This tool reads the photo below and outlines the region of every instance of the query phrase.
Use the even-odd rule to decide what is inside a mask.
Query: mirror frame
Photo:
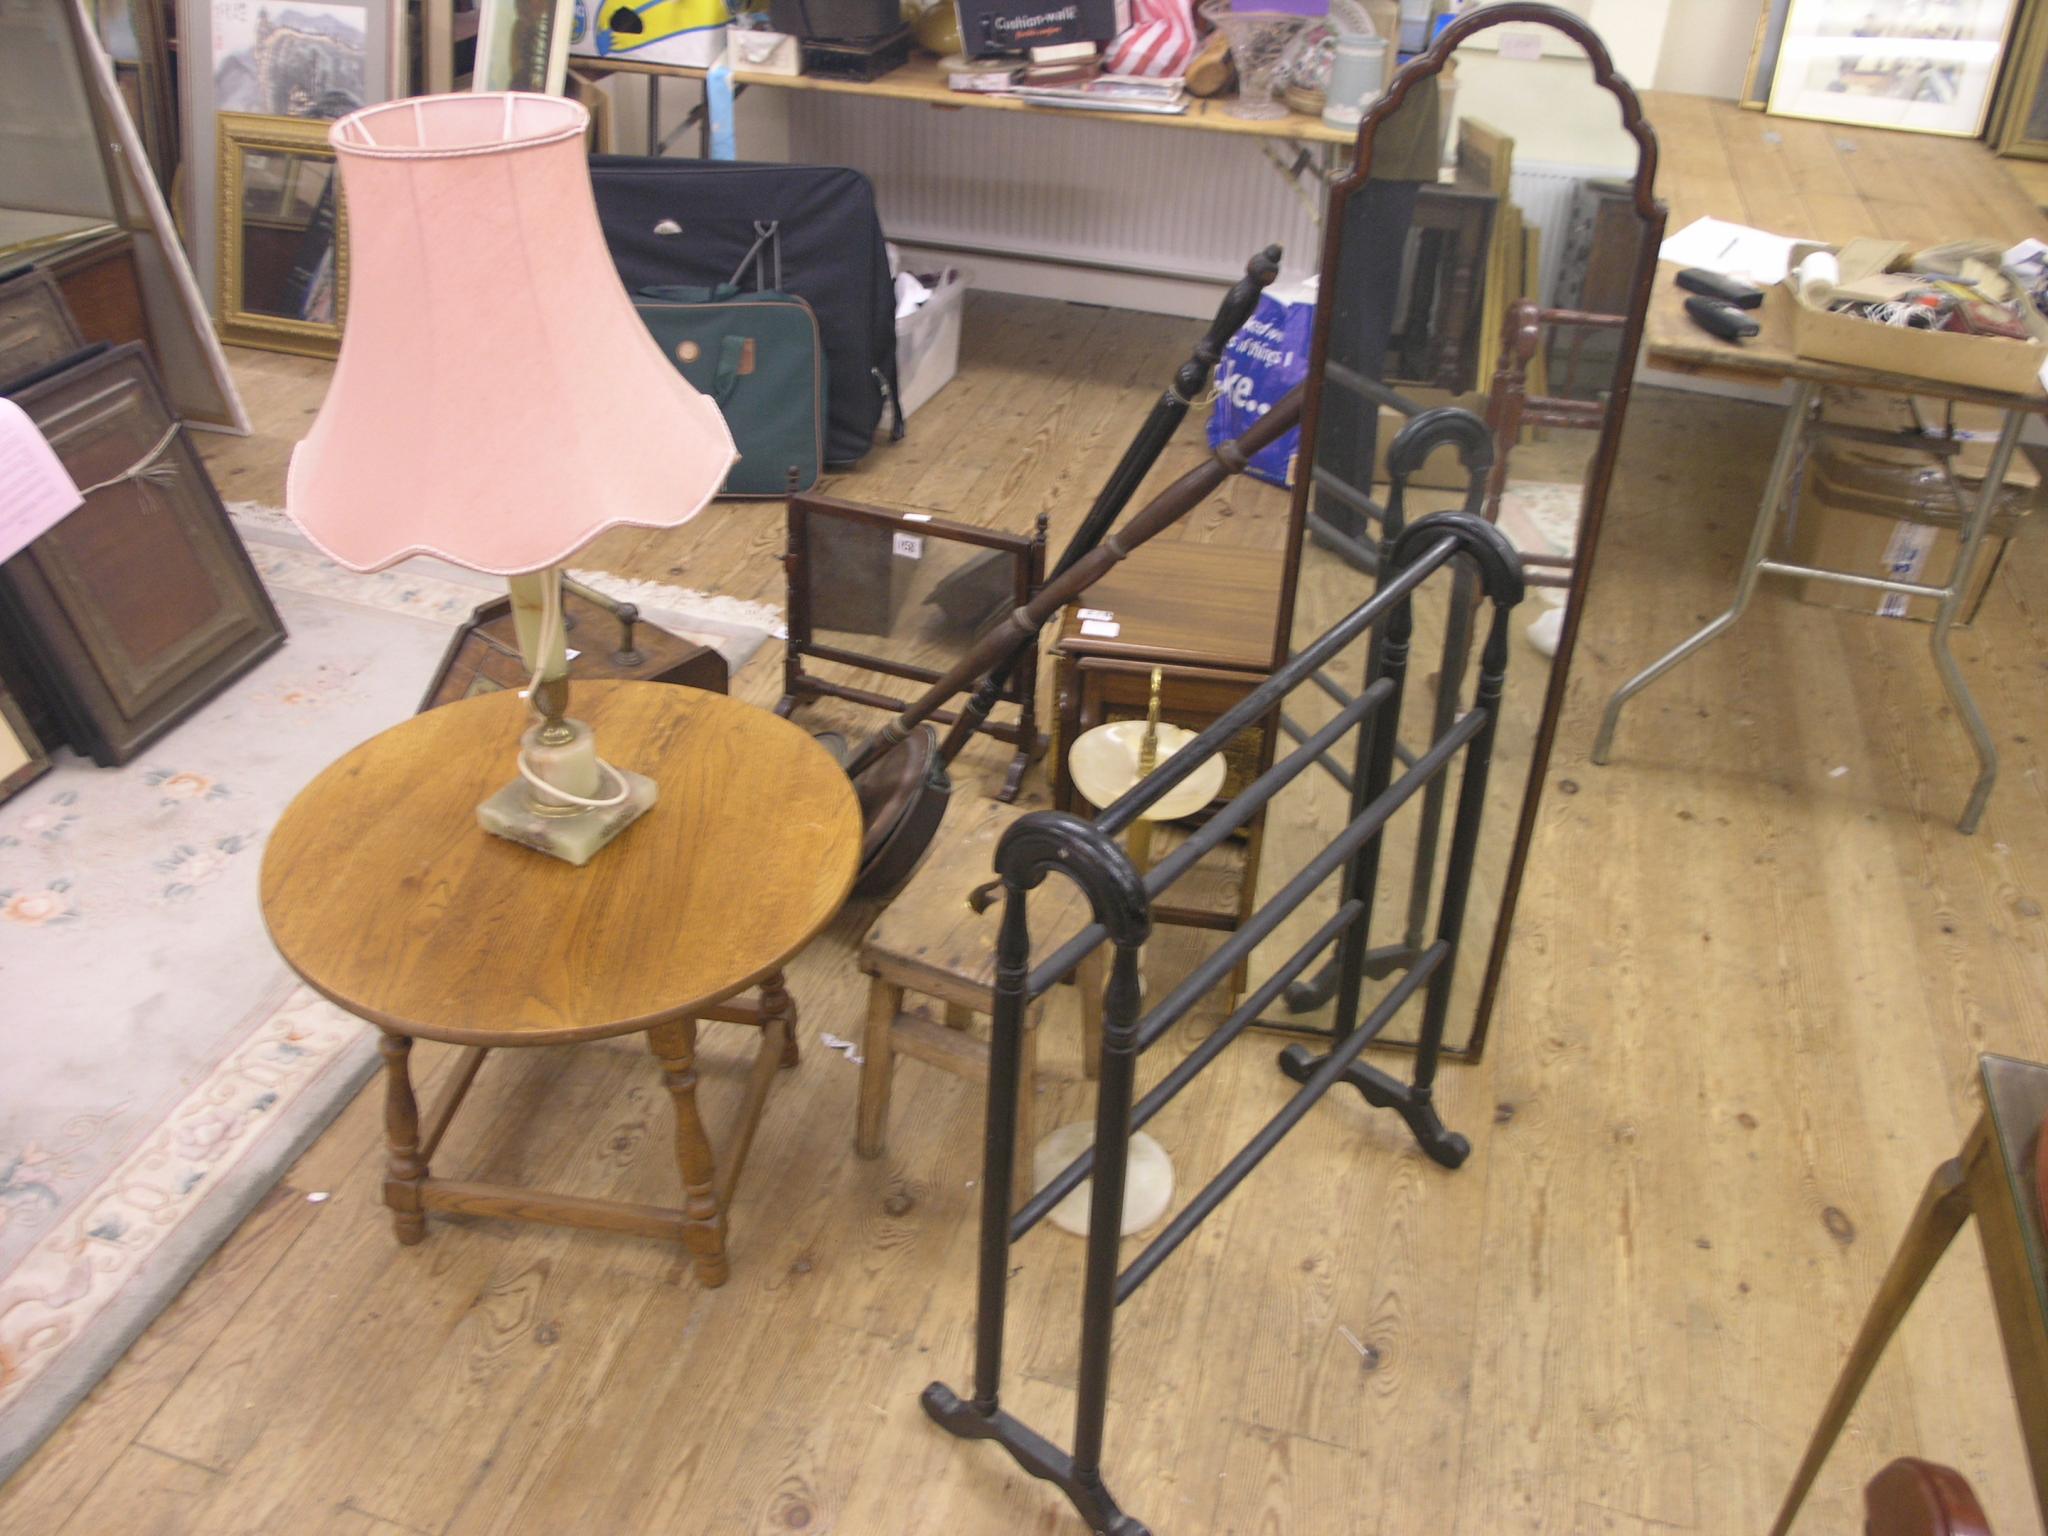
[[[226,112],[218,113],[218,331],[223,342],[332,360],[338,355],[348,299],[348,225],[345,199],[339,195],[340,174],[329,136],[329,121]],[[245,159],[250,153],[266,153],[327,162],[333,168],[337,197],[334,237],[337,320],[331,323],[306,321],[248,310],[243,289],[244,240],[242,202],[246,179]]]
[[[1622,126],[1638,146],[1632,201],[1643,235],[1632,280],[1627,320],[1604,420],[1584,486],[1577,549],[1560,636],[1531,753],[1531,762],[1471,1032],[1462,1045],[1443,1047],[1445,1058],[1477,1063],[1482,1058],[1581,619],[1630,395],[1668,212],[1654,192],[1659,147],[1633,87],[1617,73],[1603,41],[1582,19],[1558,6],[1521,0],[1501,0],[1462,15],[1439,34],[1430,48],[1403,67],[1360,122],[1351,170],[1331,184],[1323,216],[1324,239],[1319,271],[1327,283],[1341,270],[1345,204],[1369,179],[1375,128],[1396,112],[1419,82],[1439,74],[1459,46],[1479,32],[1502,25],[1547,25],[1581,47],[1591,67],[1593,83],[1616,98]],[[1297,463],[1314,464],[1333,305],[1319,304],[1311,345]],[[1313,477],[1303,468],[1294,486],[1285,569],[1297,579]],[[1482,348],[1490,348],[1498,338],[1482,338]]]

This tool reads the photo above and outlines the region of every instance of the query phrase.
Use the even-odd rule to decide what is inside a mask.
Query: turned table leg
[[[389,1158],[384,1190],[385,1203],[392,1209],[395,1233],[400,1244],[409,1245],[420,1243],[425,1235],[425,1219],[420,1192],[428,1169],[420,1153],[418,1109],[409,1074],[409,1057],[414,1042],[409,1036],[382,1033],[379,1042],[386,1069],[385,1123]]]
[[[780,1017],[784,1021],[786,1030],[781,1056],[781,1065],[786,1068],[798,1066],[800,1059],[796,1029],[798,1021],[796,1002],[787,989],[784,973],[778,970],[769,975],[761,984],[759,998],[762,1014]]]
[[[723,1285],[730,1274],[725,1249],[725,1219],[716,1195],[714,1157],[697,1106],[695,1056],[697,1020],[686,1018],[658,1025],[648,1031],[651,1048],[660,1060],[674,1107],[676,1157],[685,1192],[683,1240],[696,1256],[696,1270],[701,1283],[710,1289]]]
[[[1815,1429],[1771,1530],[1771,1536],[1785,1536],[1887,1344],[1971,1211],[1969,1191],[1961,1161],[1951,1158],[1935,1170],[1886,1271]]]

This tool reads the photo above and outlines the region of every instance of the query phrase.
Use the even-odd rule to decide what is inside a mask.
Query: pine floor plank
[[[1926,628],[1806,607],[1768,587],[1736,631],[1633,705],[1607,770],[1585,757],[1607,691],[1726,601],[1778,420],[1768,408],[1638,392],[1487,1062],[1441,1080],[1446,1119],[1475,1141],[1470,1165],[1451,1175],[1416,1156],[1396,1123],[1340,1091],[1317,1110],[1124,1310],[1114,1376],[1108,1472],[1125,1504],[1166,1531],[1730,1533],[1762,1529],[1925,1174],[1974,1118],[1977,1052],[2048,1056],[2048,725],[2048,529],[2028,527],[1956,648],[2005,753],[2005,774],[1976,838],[1952,829],[1974,762],[1925,661]],[[435,1217],[422,1247],[399,1249],[375,1195],[382,1162],[378,1089],[356,1100],[0,1497],[7,1531],[336,1531],[365,1536],[594,1531],[1070,1532],[1066,1502],[991,1447],[950,1441],[916,1407],[926,1380],[970,1381],[980,1095],[914,1061],[900,1066],[886,1156],[851,1156],[856,1070],[818,1036],[857,1037],[865,987],[852,958],[873,907],[851,908],[793,967],[805,1061],[778,1081],[732,1221],[733,1281],[705,1294],[678,1256],[638,1240]],[[973,294],[960,379],[832,491],[1020,529],[1046,511],[1057,549],[1197,329],[1190,323]],[[2005,1532],[2038,1530],[1993,1328],[1974,1243],[1949,1259],[1882,1368],[1807,1516],[1814,1529],[1854,1527],[1860,1481],[1891,1455],[1924,1452],[1962,1465]],[[630,1199],[671,1199],[667,1100],[644,1046],[628,1040],[489,1063],[438,1161],[444,1170]],[[1016,1248],[1009,1405],[1063,1441],[1071,1434],[1080,1246],[1046,1230]],[[621,574],[782,601],[780,509],[721,503],[682,531],[611,535],[585,561]],[[1832,128],[1770,119],[1767,180],[1680,155],[1684,198],[1750,197],[1674,215],[1802,210],[1825,236],[1890,217],[1846,178]],[[1187,1194],[1286,1099],[1272,1036],[1250,1035],[1157,1123]],[[285,455],[325,386],[319,364],[237,352],[258,433],[204,444],[225,496],[278,501]],[[2022,221],[2034,202],[1980,146],[1895,147],[1896,167],[1954,166],[1956,215]],[[1086,1116],[1072,997],[1055,996],[1042,1027],[1041,1124]],[[1244,545],[1273,539],[1277,492],[1239,483],[1175,532]],[[703,1090],[714,1129],[736,1101],[749,1041],[708,1028]],[[1712,107],[1664,113],[1732,155],[1761,120]],[[1155,488],[1203,455],[1198,411],[1154,471]],[[774,643],[733,684],[761,704],[781,691]],[[988,784],[1008,752],[974,749],[959,793]],[[1209,940],[1172,935],[1159,975],[1193,962]],[[1143,1067],[1148,1082],[1199,1035],[1196,1021]],[[871,727],[874,716],[822,706],[805,718]],[[1358,595],[1332,574],[1317,602]]]

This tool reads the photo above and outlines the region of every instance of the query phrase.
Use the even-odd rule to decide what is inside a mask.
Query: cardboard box
[[[1808,254],[1822,250],[1838,256],[1845,284],[1878,272],[1908,269],[1910,261],[1903,242],[1855,241],[1841,247],[1802,242],[1792,246],[1792,272],[1785,281],[1793,301],[1793,338],[1796,351],[1803,356],[1899,375],[2016,394],[2042,394],[2041,368],[2048,359],[2048,322],[2029,303],[2018,306],[2031,337],[2028,341],[1885,325],[1854,315],[1836,313],[1800,295],[1796,269]],[[1995,264],[2003,247],[1986,241],[1981,246]]]
[[[636,62],[708,67],[724,54],[730,13],[724,0],[659,0],[652,4],[637,0],[585,0],[577,5],[569,49],[570,56],[617,58]],[[626,26],[615,25],[621,12],[628,13]]]
[[[1106,43],[1129,26],[1129,0],[955,0],[965,57],[975,59],[1010,53],[1022,54],[1031,48],[1078,42]]]
[[[1842,452],[1836,443],[1823,443],[1810,457],[1785,557],[1795,564],[1878,578],[1942,585],[1950,578],[1960,545],[1961,516],[1928,497],[1898,495],[1903,466],[1878,463]],[[2010,540],[2039,497],[2040,466],[2024,448],[2008,478],[2004,509],[1994,514],[1958,611],[1957,624],[1968,625],[1980,607]],[[1801,602],[1862,613],[1932,622],[1939,604],[1935,599],[1871,591],[1836,582],[1808,579],[1796,583]],[[1966,492],[1974,496],[1982,481],[1959,475]]]

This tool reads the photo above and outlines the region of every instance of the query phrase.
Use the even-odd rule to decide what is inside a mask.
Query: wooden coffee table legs
[[[381,1034],[380,1049],[386,1068],[385,1120],[389,1161],[384,1190],[386,1204],[392,1209],[395,1233],[400,1244],[409,1245],[420,1243],[425,1236],[425,1220],[420,1196],[426,1173],[426,1163],[420,1152],[418,1137],[418,1110],[409,1075],[409,1059],[413,1041],[409,1036]]]
[[[385,1118],[389,1156],[384,1192],[399,1243],[411,1245],[424,1239],[426,1211],[453,1211],[657,1237],[679,1242],[693,1254],[699,1279],[708,1288],[724,1284],[729,1272],[725,1249],[726,1215],[777,1070],[797,1064],[796,1007],[778,971],[761,984],[758,1000],[725,1003],[703,1011],[702,1019],[758,1027],[760,1038],[724,1159],[716,1158],[696,1103],[696,1017],[668,1021],[646,1032],[664,1073],[675,1111],[675,1152],[686,1201],[680,1209],[545,1193],[508,1186],[434,1178],[429,1173],[430,1161],[488,1050],[469,1046],[434,1109],[422,1118],[410,1077],[411,1037],[386,1033],[380,1039],[386,1078]]]
[[[685,1019],[658,1026],[648,1032],[649,1045],[661,1062],[674,1108],[675,1154],[685,1193],[683,1241],[695,1255],[699,1279],[708,1289],[722,1285],[730,1274],[724,1248],[725,1218],[715,1185],[715,1158],[697,1107],[695,1057],[697,1020]],[[764,1034],[760,1055],[765,1056],[770,1046]]]

